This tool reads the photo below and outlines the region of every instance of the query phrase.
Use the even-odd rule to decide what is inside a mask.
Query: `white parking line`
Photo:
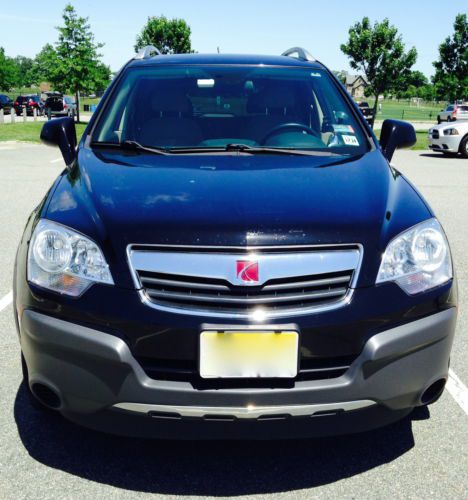
[[[55,159],[50,161],[50,163],[56,163],[64,160],[63,159],[62,157],[59,158]]]
[[[11,291],[1,299],[0,300],[0,311],[1,311],[7,307],[8,305],[12,303],[13,295],[12,291]]]
[[[468,416],[468,391],[467,387],[463,384],[456,374],[450,369],[449,372],[449,377],[446,385],[447,389],[454,399],[463,410]]]
[[[448,391],[460,407],[464,410],[465,414],[468,414],[468,391],[467,387],[463,384],[456,374],[450,368],[446,387]],[[13,294],[11,290],[10,292],[1,299],[0,300],[0,311],[1,311],[11,304],[13,299]]]

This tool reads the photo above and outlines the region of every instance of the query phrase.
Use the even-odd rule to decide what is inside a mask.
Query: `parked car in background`
[[[358,106],[367,122],[371,122],[374,116],[373,110],[369,105],[367,102],[361,101],[363,102],[357,102]]]
[[[76,114],[76,104],[72,97],[59,95],[55,95],[47,98],[45,102],[45,114],[53,116],[68,116],[73,118]]]
[[[438,114],[437,119],[438,124],[444,121],[449,122],[459,120],[468,120],[468,104],[458,105],[454,104],[450,104],[443,110]]]
[[[466,121],[459,121],[455,124],[442,124],[435,126],[429,130],[428,140],[429,142],[429,148],[434,151],[441,152],[445,154],[456,154],[460,153],[463,157],[468,158],[468,120]]]
[[[27,115],[33,115],[33,110],[35,109],[38,116],[44,115],[44,102],[39,95],[21,95],[16,98],[14,105],[14,110],[17,115],[21,115],[23,112],[23,108],[26,108]]]
[[[0,94],[0,109],[4,109],[3,110],[5,114],[10,114],[11,112],[11,108],[13,107],[13,103],[11,99],[7,96],[3,94]]]

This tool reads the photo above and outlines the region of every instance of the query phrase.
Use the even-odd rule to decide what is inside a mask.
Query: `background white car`
[[[468,158],[468,121],[458,121],[454,123],[437,125],[431,128],[428,135],[429,148],[435,151],[441,152],[445,154],[452,154],[460,153],[463,157]]]
[[[439,125],[443,121],[451,122],[457,120],[468,120],[468,104],[459,104],[461,105],[454,104],[450,104],[443,110],[438,114],[437,119]]]

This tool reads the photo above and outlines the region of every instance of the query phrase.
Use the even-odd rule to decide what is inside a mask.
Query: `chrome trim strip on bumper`
[[[163,405],[127,402],[118,403],[112,406],[112,408],[140,414],[156,413],[160,413],[170,417],[172,413],[176,417],[196,417],[200,418],[213,417],[233,417],[241,419],[255,419],[263,417],[278,416],[312,416],[318,413],[331,413],[361,409],[377,404],[371,400],[358,400],[338,403],[327,403],[302,405],[268,406],[226,407],[202,407],[170,405]]]

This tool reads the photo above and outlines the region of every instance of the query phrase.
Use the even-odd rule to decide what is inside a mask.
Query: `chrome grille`
[[[269,248],[240,251],[184,251],[179,249],[171,251],[134,247],[129,247],[129,258],[135,281],[146,304],[166,311],[209,316],[254,319],[258,317],[279,317],[302,314],[311,311],[334,308],[345,304],[350,298],[362,255],[360,247],[350,245],[346,248],[317,248],[272,252]],[[235,272],[236,259],[255,259],[261,271],[257,282],[241,283]]]
[[[330,275],[306,276],[282,282],[271,280],[261,287],[236,287],[220,280],[198,281],[196,277],[171,275],[166,275],[138,272],[145,293],[152,299],[167,304],[177,304],[182,307],[190,307],[196,303],[211,310],[229,308],[246,311],[257,306],[262,306],[275,309],[286,308],[296,305],[303,307],[308,305],[342,298],[346,295],[352,275],[352,270],[343,273]]]

